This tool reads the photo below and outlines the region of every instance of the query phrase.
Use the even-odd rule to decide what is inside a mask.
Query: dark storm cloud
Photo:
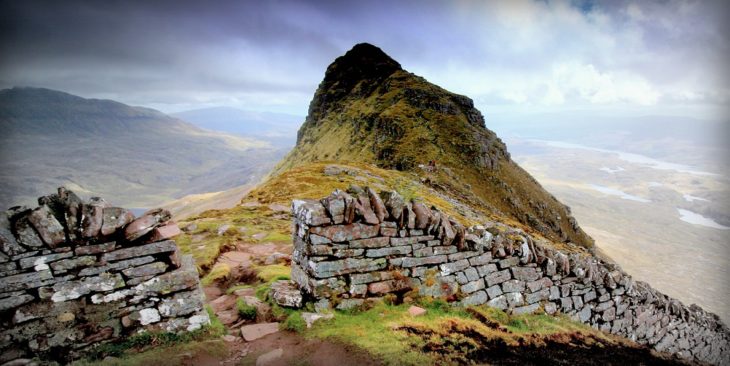
[[[511,104],[620,103],[658,104],[665,100],[714,102],[727,100],[728,84],[718,68],[727,52],[727,35],[718,16],[725,7],[722,2],[700,3],[689,1],[650,2],[482,1],[214,1],[0,1],[0,87],[27,85],[59,89],[89,97],[104,97],[171,110],[208,105],[222,105],[303,113],[328,63],[358,42],[366,41],[377,44],[408,68],[444,86],[486,102]]]

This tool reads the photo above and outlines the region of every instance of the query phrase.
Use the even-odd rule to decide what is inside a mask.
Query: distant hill
[[[278,113],[251,111],[227,107],[213,107],[193,110],[172,114],[174,116],[204,129],[229,133],[244,136],[250,136],[268,141],[277,146],[290,147],[296,143],[296,131],[304,120],[303,116]]]
[[[422,179],[433,187],[486,214],[516,221],[554,240],[592,247],[593,242],[572,217],[568,208],[541,187],[536,180],[512,161],[505,145],[494,132],[486,128],[484,118],[468,97],[452,93],[402,69],[400,65],[377,47],[367,44],[359,44],[330,64],[311,102],[307,118],[298,133],[297,144],[277,168],[274,175],[314,162],[329,161],[367,163],[383,168],[429,175]],[[435,162],[435,168],[428,168],[430,162]]]
[[[147,207],[191,194],[218,191],[257,182],[283,154],[266,141],[204,130],[155,110],[129,106],[110,100],[86,99],[63,92],[46,89],[16,88],[0,90],[0,147],[0,207],[32,203],[37,196],[63,184],[86,196],[99,195],[112,200],[116,204],[131,207]]]

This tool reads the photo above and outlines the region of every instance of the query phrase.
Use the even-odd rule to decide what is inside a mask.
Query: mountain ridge
[[[284,152],[270,148],[266,142],[202,129],[153,109],[129,106],[115,101],[84,98],[67,93],[43,88],[17,88],[0,90],[0,128],[4,132],[0,139],[0,174],[5,184],[0,189],[0,202],[7,206],[32,203],[40,193],[64,184],[84,196],[103,195],[117,203],[132,207],[147,207],[190,194],[225,190],[242,185],[256,183]]]

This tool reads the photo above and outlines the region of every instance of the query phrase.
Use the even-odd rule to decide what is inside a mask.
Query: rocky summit
[[[323,161],[370,163],[382,168],[425,174],[423,182],[479,210],[482,214],[514,221],[555,241],[570,242],[589,248],[594,242],[578,225],[568,208],[543,189],[531,176],[512,161],[504,143],[486,126],[484,118],[470,98],[447,91],[403,69],[401,65],[375,46],[363,43],[357,45],[330,65],[311,102],[307,118],[298,133],[297,144],[279,166],[278,173],[307,163]]]

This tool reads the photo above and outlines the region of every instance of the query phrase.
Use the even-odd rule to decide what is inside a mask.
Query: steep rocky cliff
[[[329,161],[371,163],[383,168],[417,172],[427,184],[481,210],[484,214],[513,220],[556,241],[571,242],[590,248],[594,242],[579,227],[567,208],[546,191],[527,173],[511,160],[504,143],[485,126],[485,120],[469,98],[449,92],[401,68],[400,64],[372,44],[358,44],[330,65],[310,104],[308,116],[298,133],[297,145],[278,167],[276,174],[293,167],[316,161]]]

